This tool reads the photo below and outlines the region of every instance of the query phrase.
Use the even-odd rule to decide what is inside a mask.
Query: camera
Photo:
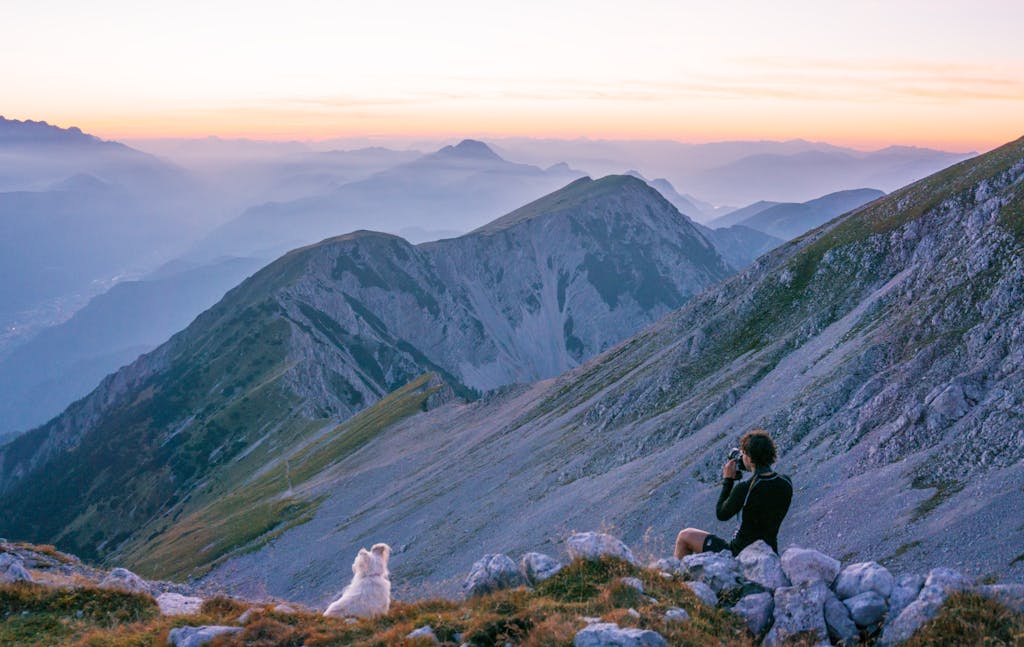
[[[741,449],[737,448],[732,448],[728,454],[728,459],[735,461],[737,469],[740,472],[745,471],[746,468],[743,462]]]

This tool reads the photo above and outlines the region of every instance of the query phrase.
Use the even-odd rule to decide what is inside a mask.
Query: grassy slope
[[[427,398],[441,388],[440,380],[426,373],[325,434],[315,433],[322,423],[301,422],[289,436],[294,440],[279,450],[287,456],[272,456],[277,451],[263,447],[220,472],[217,479],[190,505],[184,507],[185,515],[171,509],[135,535],[149,539],[133,541],[116,557],[145,576],[178,578],[199,574],[235,552],[253,550],[291,527],[309,520],[322,499],[322,495],[305,485],[333,464],[352,454],[386,428],[422,409]]]
[[[429,624],[443,644],[455,646],[462,641],[481,646],[512,644],[528,647],[571,647],[576,632],[585,627],[584,616],[600,617],[604,621],[657,631],[672,645],[712,645],[750,647],[757,644],[739,617],[700,602],[681,580],[666,580],[656,571],[638,569],[622,561],[609,559],[596,562],[575,561],[535,590],[521,589],[500,592],[464,601],[429,599],[413,603],[394,602],[388,616],[351,623],[306,611],[284,615],[258,606],[242,633],[217,640],[219,646],[349,645],[355,647],[379,647],[428,645],[433,643],[405,640],[406,635],[418,628]],[[168,632],[176,626],[235,625],[245,606],[238,602],[216,598],[207,600],[198,616],[170,618],[160,616],[150,596],[86,588],[64,590],[21,584],[0,586],[0,643],[31,647],[53,645],[120,647],[165,644]],[[908,645],[1020,644],[1024,637],[1024,616],[975,594],[952,595],[937,618],[914,635]],[[692,618],[686,623],[666,623],[662,616],[671,606],[685,608]],[[618,579],[624,576],[638,576],[654,603]],[[795,639],[793,645],[814,644],[814,640]]]

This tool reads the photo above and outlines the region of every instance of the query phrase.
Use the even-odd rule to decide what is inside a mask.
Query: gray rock
[[[273,612],[281,614],[294,614],[298,612],[293,606],[286,604],[276,604],[272,609]]]
[[[828,592],[827,587],[820,579],[804,586],[781,587],[774,591],[774,624],[762,644],[766,647],[779,647],[785,643],[788,638],[802,632],[814,632],[821,641],[828,641],[828,633],[824,618],[824,607]],[[782,561],[785,567],[785,556]]]
[[[238,633],[244,630],[240,627],[220,626],[211,626],[191,627],[187,626],[173,629],[169,632],[168,639],[168,644],[177,647],[199,647],[210,642],[215,638],[222,635]]]
[[[684,582],[684,585],[692,591],[696,596],[700,600],[705,604],[712,607],[716,607],[718,603],[718,597],[714,590],[708,585],[700,581]]]
[[[946,568],[937,568],[930,571],[917,598],[903,609],[899,614],[886,625],[878,642],[879,647],[887,647],[904,642],[921,626],[936,616],[950,593],[972,589],[974,584],[957,571]]]
[[[464,593],[469,596],[481,595],[504,589],[520,586],[526,583],[523,576],[512,559],[504,554],[488,554],[473,564],[470,572],[462,586]]]
[[[639,578],[633,577],[623,577],[618,580],[625,585],[635,589],[642,594],[644,591],[644,586],[642,582]]]
[[[594,532],[574,533],[567,542],[567,546],[570,557],[574,559],[596,560],[606,556],[616,557],[636,565],[640,565],[632,552],[622,541],[608,534]]]
[[[549,556],[541,553],[533,552],[529,552],[524,555],[520,562],[521,570],[527,582],[533,586],[549,578],[559,572],[564,567],[561,563]]]
[[[985,597],[998,601],[1012,610],[1018,613],[1024,613],[1024,584],[997,584],[978,587],[978,592]]]
[[[193,615],[198,614],[204,601],[202,598],[186,596],[172,592],[168,592],[160,595],[155,599],[162,615],[168,616],[185,615]]]
[[[848,608],[835,594],[829,591],[826,598],[824,612],[826,626],[831,640],[837,644],[848,645],[854,645],[858,637],[858,629],[851,616]]]
[[[0,553],[0,583],[7,584],[21,581],[32,582],[33,579],[20,558],[11,553]]]
[[[739,562],[726,551],[718,553],[705,552],[684,557],[682,561],[687,576],[705,583],[716,593],[735,588],[740,585],[742,578]]]
[[[818,580],[830,587],[840,571],[840,562],[816,550],[792,547],[783,552],[781,563],[783,570],[793,586],[809,585]]]
[[[889,598],[889,614],[887,620],[891,622],[901,613],[903,609],[915,600],[923,587],[925,581],[925,577],[921,575],[903,575],[896,579],[892,593]]]
[[[762,586],[768,590],[774,591],[774,589],[786,586],[790,586],[790,582],[782,568],[780,558],[764,540],[758,540],[741,551],[737,557],[743,577]]]
[[[98,587],[138,593],[151,593],[150,584],[129,570],[122,568],[114,568],[100,583]]]
[[[650,565],[650,568],[671,575],[686,575],[686,568],[682,561],[682,560],[674,558],[662,558]]]
[[[440,640],[438,639],[430,625],[426,625],[409,633],[406,637],[406,639],[411,640],[422,638],[426,638],[436,645],[440,645]]]
[[[257,610],[250,608],[245,611],[236,619],[236,623],[240,625],[246,625],[252,618],[255,614]]]
[[[844,600],[869,591],[874,591],[884,598],[888,598],[892,593],[895,583],[895,578],[886,568],[873,561],[850,564],[840,572],[835,582],[835,592],[840,599]]]
[[[874,624],[882,620],[888,610],[888,606],[885,598],[875,591],[869,590],[842,601],[850,612],[850,616],[859,627],[866,627]]]
[[[774,607],[773,594],[766,592],[744,596],[732,608],[732,612],[737,614],[744,618],[748,628],[753,635],[760,636],[768,627],[772,619]]]
[[[667,609],[663,617],[664,622],[668,623],[673,622],[685,622],[690,620],[690,614],[684,609],[676,607]]]
[[[654,631],[630,628],[621,628],[615,623],[597,623],[590,625],[577,633],[574,639],[574,647],[668,647],[665,639],[659,634]]]

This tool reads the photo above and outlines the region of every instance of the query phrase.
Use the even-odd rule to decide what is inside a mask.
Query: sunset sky
[[[637,0],[621,3],[546,0],[401,2],[180,0],[173,3],[102,0],[88,2],[4,0],[0,27],[0,113],[9,118],[44,120],[111,138],[212,135],[274,139],[316,139],[351,136],[512,136],[668,139],[691,141],[804,138],[868,148],[897,144],[936,146],[956,150],[983,150],[1024,134],[1024,3],[1019,0],[696,2]]]

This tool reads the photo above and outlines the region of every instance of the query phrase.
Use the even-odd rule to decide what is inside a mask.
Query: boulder
[[[168,616],[187,615],[194,615],[199,613],[204,601],[202,598],[186,596],[171,592],[167,592],[160,595],[155,599],[162,615]]]
[[[873,561],[850,564],[840,572],[835,582],[835,592],[840,599],[844,600],[869,591],[874,591],[884,598],[888,598],[892,593],[895,583],[895,578],[886,568]]]
[[[574,639],[574,647],[668,647],[665,639],[659,634],[653,631],[631,628],[621,628],[615,623],[596,623],[588,626],[577,633]]]
[[[888,605],[885,598],[875,591],[869,590],[842,601],[850,612],[850,616],[859,627],[865,627],[873,625],[883,619],[888,609]]]
[[[666,610],[662,620],[667,623],[676,622],[685,622],[690,620],[690,615],[685,609],[674,607]]]
[[[642,582],[639,578],[633,577],[622,577],[618,579],[622,584],[630,587],[636,589],[639,593],[644,594],[644,586]]]
[[[855,645],[858,638],[858,629],[850,615],[849,609],[835,594],[829,591],[826,597],[824,612],[826,626],[830,638],[834,643],[842,645]]]
[[[840,562],[816,550],[796,547],[791,547],[784,552],[781,558],[782,569],[794,587],[811,584],[817,581],[821,581],[827,586],[831,586],[840,570]]]
[[[684,582],[684,585],[692,591],[699,600],[711,607],[716,607],[718,604],[718,596],[710,586],[700,581]]]
[[[887,622],[891,622],[901,613],[903,609],[915,600],[919,594],[924,584],[925,577],[921,575],[903,575],[896,579],[894,585],[893,590],[889,598],[889,612],[887,618]]]
[[[756,636],[760,636],[768,627],[771,621],[774,608],[773,594],[766,592],[744,596],[731,608],[732,612],[743,617],[751,633]]]
[[[978,592],[985,597],[998,601],[1012,610],[1018,613],[1024,613],[1024,584],[997,584],[978,587]]]
[[[470,572],[462,586],[464,593],[468,596],[482,595],[504,589],[511,588],[525,584],[525,580],[513,560],[505,554],[488,554],[473,564]]]
[[[99,588],[115,589],[129,592],[150,594],[150,585],[144,580],[132,572],[124,568],[114,568],[100,583]]]
[[[220,626],[209,626],[193,627],[187,626],[173,629],[169,632],[168,639],[168,644],[177,647],[199,647],[210,642],[215,638],[222,635],[238,633],[244,630],[240,627]]]
[[[430,625],[425,625],[409,633],[406,637],[407,640],[425,639],[436,645],[440,645],[440,641],[437,637]]]
[[[685,574],[685,569],[682,560],[673,557],[671,558],[661,558],[649,565],[649,568],[671,574]]]
[[[569,556],[574,559],[596,560],[606,556],[619,558],[636,565],[640,565],[632,552],[622,541],[608,534],[594,532],[574,533],[568,540],[567,545]]]
[[[524,555],[520,562],[521,570],[527,582],[533,586],[549,578],[559,572],[564,567],[561,563],[547,555],[535,552],[529,552]]]
[[[829,589],[820,579],[803,586],[780,587],[774,591],[774,623],[763,643],[764,647],[781,647],[790,637],[802,632],[813,632],[820,641],[828,642],[828,633],[824,618],[824,607]],[[792,573],[789,578],[793,579]],[[785,566],[785,556],[783,562]]]
[[[28,582],[34,581],[31,575],[25,567],[23,561],[14,553],[0,553],[0,583],[7,584],[23,581]]]
[[[790,582],[782,568],[780,558],[764,540],[758,540],[741,551],[737,557],[743,577],[750,581],[754,582],[771,591],[784,586],[790,586]]]
[[[905,642],[921,626],[935,617],[950,593],[972,589],[974,584],[957,571],[946,568],[937,568],[930,571],[917,598],[903,609],[899,614],[886,625],[877,644],[881,647],[887,647]]]
[[[686,576],[692,579],[702,581],[717,593],[738,587],[742,580],[739,563],[726,550],[719,553],[704,552],[684,557],[682,561]]]

